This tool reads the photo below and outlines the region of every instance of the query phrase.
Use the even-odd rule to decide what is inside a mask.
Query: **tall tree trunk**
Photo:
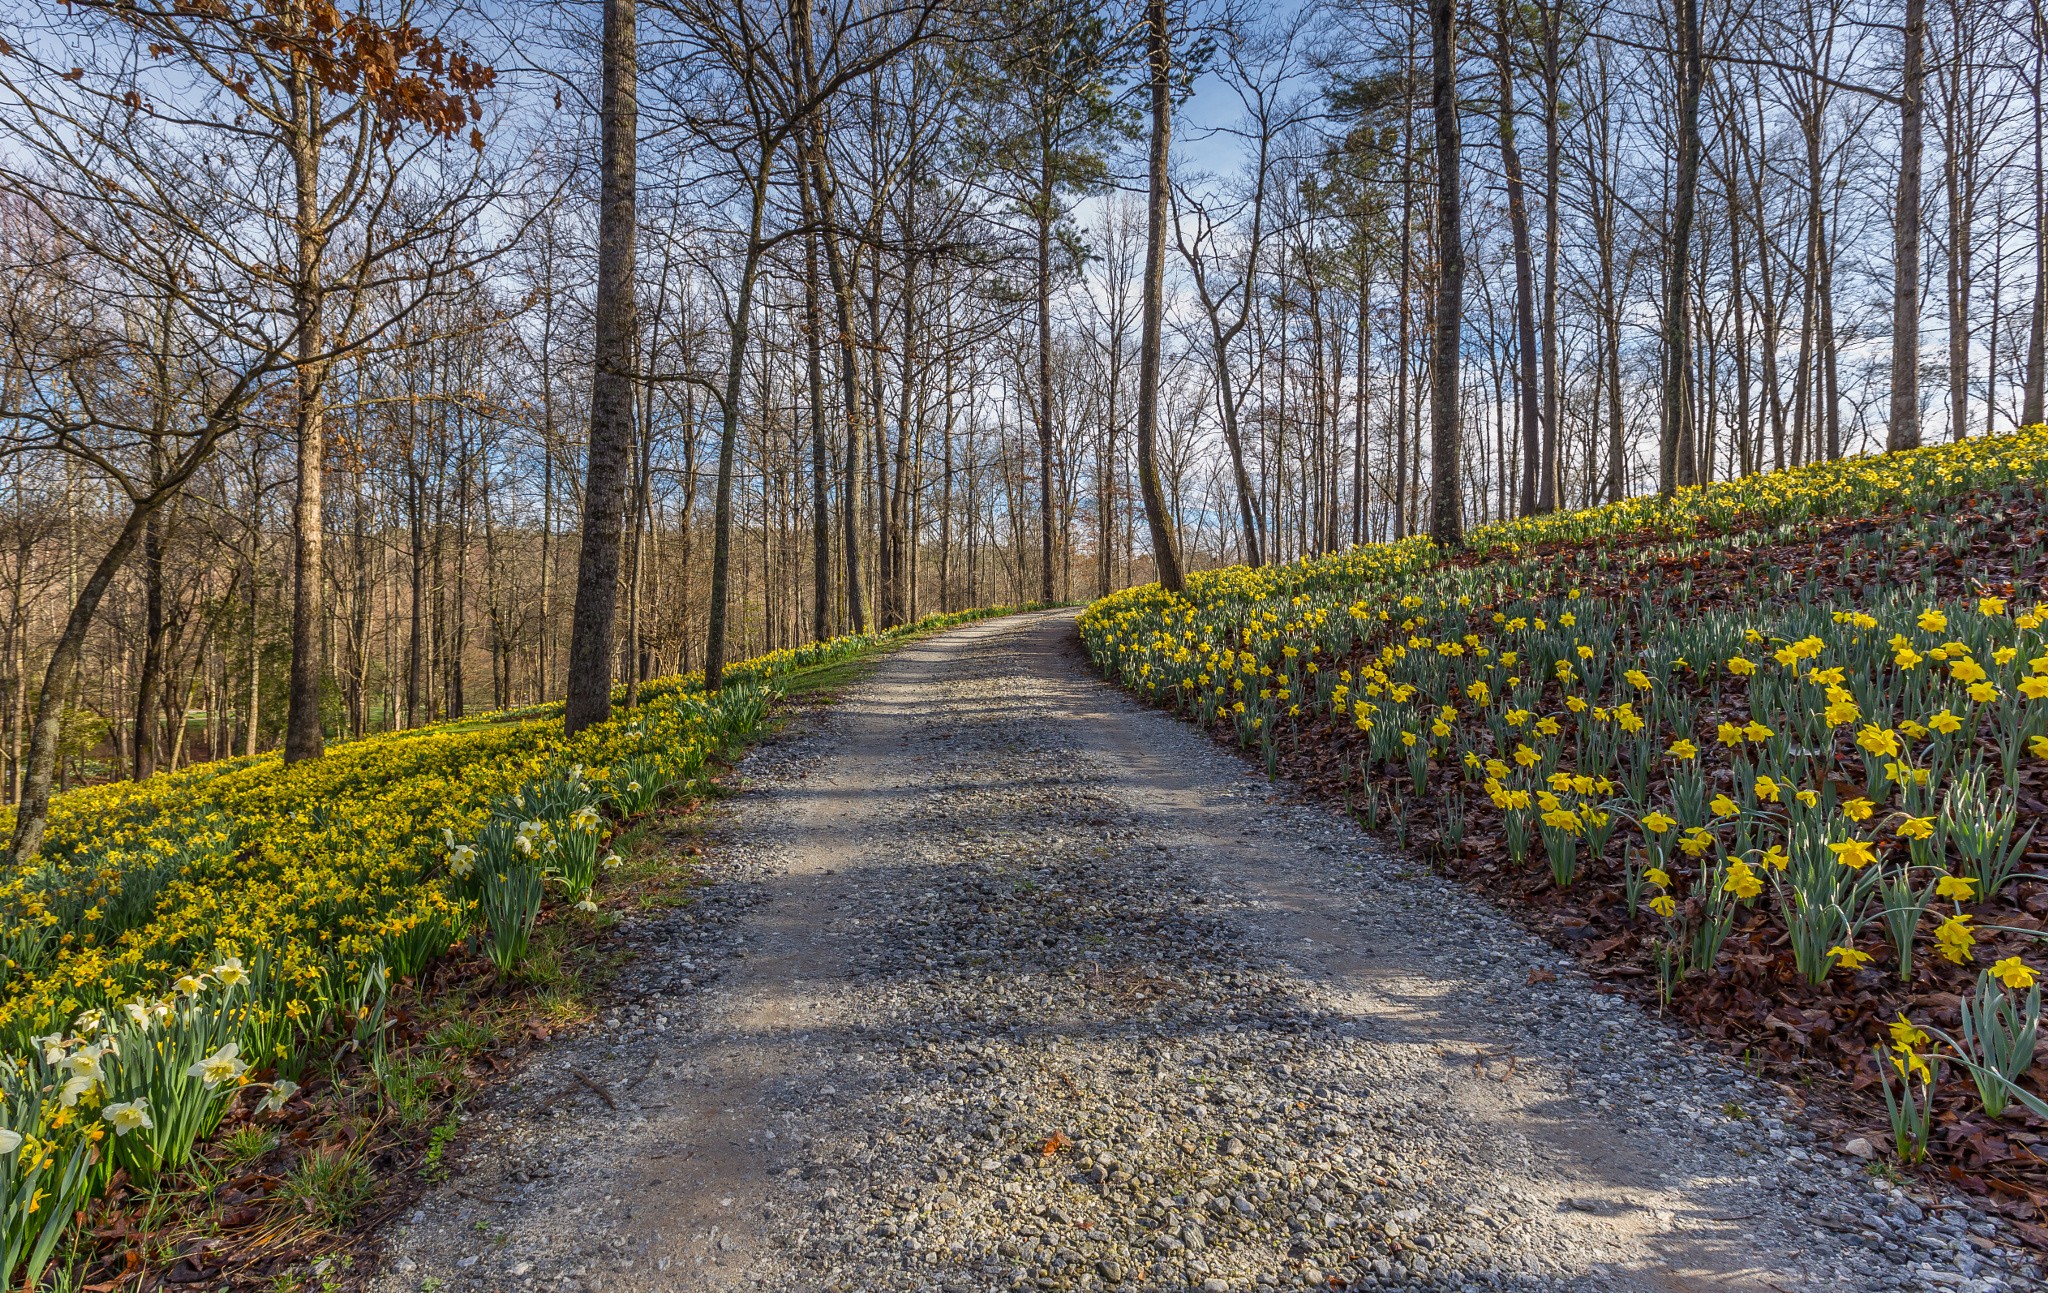
[[[713,542],[704,680],[707,692],[720,688],[725,659],[732,516],[732,492],[736,446],[740,431],[740,406],[752,302],[763,247],[762,230],[774,149],[764,140],[750,195],[751,223],[731,330],[729,360],[721,411],[721,436],[714,499]],[[764,477],[763,532],[766,537],[766,482]],[[771,574],[764,563],[764,579]]]
[[[1498,129],[1509,210],[1516,293],[1515,308],[1521,398],[1518,402],[1522,458],[1520,512],[1524,517],[1555,508],[1555,500],[1547,472],[1554,464],[1554,444],[1546,446],[1541,439],[1541,406],[1538,400],[1534,273],[1522,165],[1515,132],[1512,48],[1509,28],[1514,10],[1503,0],[1496,4],[1498,95]]]
[[[1668,496],[1678,487],[1692,484],[1695,464],[1690,383],[1691,355],[1690,316],[1691,246],[1701,149],[1698,115],[1703,75],[1697,0],[1677,0],[1678,74],[1678,142],[1673,214],[1667,268],[1663,348],[1663,424],[1660,448],[1660,491]]]
[[[162,510],[152,513],[145,527],[141,545],[143,549],[142,575],[144,596],[143,652],[134,713],[133,776],[136,781],[146,780],[156,769],[157,743],[154,730],[165,668],[166,627],[163,602],[164,557],[165,539]],[[160,453],[152,452],[153,461],[160,459]]]
[[[1560,229],[1560,91],[1563,6],[1556,0],[1544,0],[1540,7],[1543,43],[1543,119],[1545,139],[1545,234],[1542,323],[1542,391],[1543,471],[1538,501],[1539,511],[1550,512],[1562,505],[1560,448],[1558,276]]]
[[[2044,119],[2044,76],[2048,76],[2048,21],[2044,21],[2042,0],[2033,0],[2031,17],[2034,54],[2031,94],[2032,100],[2034,165],[2033,212],[2035,231],[2035,279],[2022,402],[2021,425],[2030,427],[2044,422],[2044,393],[2048,393],[2048,191],[2048,169],[2044,169],[2044,133],[2048,133],[2048,119]]]
[[[819,290],[818,240],[815,232],[807,237],[805,269],[805,324],[809,406],[812,501],[813,593],[812,637],[820,642],[830,637],[832,565],[828,489],[828,451],[824,421],[822,313]],[[810,185],[799,178],[802,216],[807,224],[815,224],[815,200]]]
[[[1921,441],[1919,398],[1920,260],[1921,195],[1923,144],[1925,0],[1906,0],[1904,35],[1904,73],[1900,105],[1900,166],[1894,215],[1895,246],[1890,414],[1887,439],[1888,452],[1917,448]]]
[[[1404,109],[1403,116],[1401,262],[1398,293],[1396,398],[1393,431],[1395,443],[1392,506],[1392,536],[1396,542],[1408,536],[1406,496],[1409,465],[1411,398],[1413,259],[1414,228],[1413,209],[1414,167],[1412,90],[1414,79],[1412,67],[1404,66]]]
[[[632,374],[636,339],[635,258],[637,159],[637,77],[636,0],[605,0],[603,34],[602,139],[597,283],[593,309],[594,334],[590,432],[586,463],[583,522],[568,669],[565,728],[571,734],[610,717],[616,611],[626,486],[635,440]]]
[[[1433,60],[1432,97],[1437,167],[1437,211],[1438,271],[1431,364],[1432,390],[1432,428],[1431,536],[1440,547],[1451,547],[1463,540],[1463,525],[1459,453],[1461,428],[1459,414],[1462,305],[1464,266],[1460,212],[1460,133],[1456,81],[1456,0],[1430,0]]]
[[[324,750],[321,710],[325,575],[323,562],[325,425],[324,288],[322,262],[326,232],[322,222],[319,182],[321,112],[320,91],[317,79],[302,64],[295,67],[289,82],[293,123],[287,134],[294,169],[295,253],[293,300],[297,361],[294,378],[297,454],[294,525],[292,640],[284,758],[287,763],[320,756]]]
[[[1148,0],[1146,39],[1149,68],[1150,134],[1148,157],[1147,242],[1142,285],[1140,363],[1136,416],[1136,454],[1141,493],[1160,583],[1170,592],[1179,593],[1184,583],[1179,553],[1159,475],[1156,447],[1163,325],[1163,285],[1166,244],[1168,164],[1170,151],[1172,56],[1165,0]]]
[[[63,721],[76,680],[84,639],[96,610],[118,570],[136,546],[156,508],[154,504],[133,509],[118,537],[78,591],[47,665],[30,734],[26,771],[10,852],[12,864],[18,868],[38,853],[45,831]]]
[[[261,689],[261,648],[259,550],[257,532],[252,528],[248,557],[249,577],[249,596],[247,614],[250,653],[247,709],[243,755],[253,757],[258,751]]]
[[[847,602],[852,631],[859,634],[868,632],[868,620],[862,584],[861,537],[862,458],[861,403],[858,373],[858,351],[853,325],[852,268],[846,264],[836,225],[836,202],[830,167],[825,156],[822,129],[814,126],[810,135],[809,162],[811,181],[817,198],[821,235],[833,288],[839,339],[839,364],[846,429],[842,471],[841,504]],[[816,79],[807,48],[805,55],[805,83],[814,87]]]
[[[1038,196],[1035,287],[1037,336],[1035,417],[1039,447],[1041,567],[1040,600],[1047,603],[1054,601],[1054,516],[1052,468],[1052,433],[1051,212],[1054,192],[1049,162],[1041,168],[1041,185]]]

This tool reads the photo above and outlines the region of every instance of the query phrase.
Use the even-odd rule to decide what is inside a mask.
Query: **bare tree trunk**
[[[1697,0],[1677,0],[1678,106],[1678,143],[1673,213],[1667,267],[1663,348],[1663,424],[1660,447],[1660,491],[1668,496],[1678,487],[1692,484],[1695,464],[1690,386],[1691,351],[1690,320],[1691,245],[1701,148],[1698,115],[1703,76]]]
[[[818,240],[815,232],[807,237],[805,269],[805,330],[811,442],[813,577],[814,598],[812,632],[814,640],[822,641],[830,637],[831,585],[832,564],[829,514],[827,444],[824,422],[822,339],[823,320],[819,292]],[[815,200],[809,184],[798,178],[803,218],[807,224],[815,223]]]
[[[635,263],[637,128],[636,0],[605,0],[603,38],[602,153],[590,427],[585,479],[584,510],[564,715],[566,731],[572,734],[610,717],[620,551],[628,469],[635,442],[632,374],[636,334]]]
[[[157,743],[153,732],[165,666],[164,654],[166,631],[163,602],[164,557],[165,537],[161,508],[146,521],[142,540],[144,597],[143,652],[134,713],[133,776],[136,781],[146,780],[156,769]]]
[[[2035,279],[2022,404],[2021,425],[2030,427],[2044,422],[2044,391],[2048,391],[2048,192],[2048,170],[2044,170],[2043,138],[2048,126],[2043,114],[2044,73],[2048,73],[2048,22],[2044,22],[2042,0],[2032,0],[2032,32],[2034,48],[2032,99],[2034,164],[2033,211],[2035,231]]]
[[[1554,467],[1555,446],[1543,444],[1537,380],[1537,351],[1532,253],[1522,167],[1514,123],[1513,66],[1509,26],[1514,10],[1503,0],[1496,4],[1499,139],[1508,201],[1516,292],[1515,311],[1521,397],[1518,403],[1522,452],[1519,510],[1523,517],[1553,510],[1555,502],[1548,471]]]
[[[1887,451],[1918,448],[1921,441],[1919,403],[1920,243],[1923,140],[1925,0],[1906,0],[1904,36],[1904,76],[1900,106],[1900,167],[1894,215],[1895,245],[1891,393]]]
[[[1543,471],[1538,500],[1539,510],[1549,513],[1562,505],[1560,450],[1558,276],[1560,229],[1560,90],[1563,7],[1557,0],[1544,0],[1539,7],[1542,23],[1543,55],[1543,119],[1545,138],[1545,239],[1542,326],[1542,389]]]
[[[1439,546],[1450,547],[1462,541],[1463,527],[1459,453],[1461,428],[1459,418],[1462,304],[1464,265],[1460,212],[1460,126],[1456,90],[1456,0],[1430,0],[1433,60],[1432,93],[1437,169],[1437,210],[1438,274],[1431,365],[1432,391],[1432,428],[1431,536]]]
[[[1148,159],[1147,244],[1142,288],[1142,320],[1136,438],[1140,487],[1160,583],[1167,591],[1178,593],[1184,584],[1180,558],[1160,481],[1156,448],[1163,323],[1163,287],[1168,196],[1167,176],[1170,147],[1170,101],[1172,59],[1165,0],[1148,0],[1146,12],[1151,126]]]
[[[774,148],[764,139],[750,197],[751,223],[732,324],[728,369],[721,408],[722,424],[714,502],[713,543],[704,681],[707,692],[720,688],[725,660],[728,587],[731,543],[732,497],[735,451],[740,432],[740,404],[753,295],[763,248],[762,231]],[[767,531],[764,496],[764,538]]]
[[[296,262],[293,289],[298,364],[293,375],[297,433],[297,466],[294,511],[293,602],[291,656],[284,758],[287,763],[320,756],[325,749],[320,712],[324,621],[324,384],[328,364],[324,360],[322,259],[325,239],[319,189],[321,108],[319,85],[303,65],[295,67],[290,84],[293,125],[288,136],[294,165]]]
[[[833,288],[839,337],[839,364],[846,431],[842,473],[841,506],[847,601],[852,629],[854,633],[867,633],[868,623],[861,576],[861,518],[862,464],[861,407],[857,366],[858,354],[853,326],[851,271],[845,260],[838,236],[834,188],[823,145],[822,129],[814,125],[810,132],[809,170],[817,200],[822,240]],[[815,85],[815,72],[806,49],[805,75],[807,84]]]
[[[1037,219],[1035,292],[1036,296],[1037,358],[1036,422],[1039,448],[1041,567],[1040,600],[1049,603],[1054,600],[1054,518],[1052,467],[1052,433],[1051,215],[1053,189],[1049,161],[1041,171],[1040,208]]]
[[[248,700],[243,754],[253,757],[257,753],[259,740],[259,716],[261,692],[261,672],[259,546],[259,536],[252,526],[248,558],[249,578],[248,623],[250,659]]]
[[[1398,289],[1396,406],[1393,427],[1395,443],[1392,507],[1392,537],[1397,541],[1408,536],[1406,496],[1409,471],[1409,432],[1411,393],[1413,260],[1414,227],[1413,210],[1414,169],[1412,88],[1414,80],[1413,69],[1404,63],[1404,107],[1403,116],[1401,266]]]

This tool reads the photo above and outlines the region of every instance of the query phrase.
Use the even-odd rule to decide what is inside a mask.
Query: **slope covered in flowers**
[[[2048,609],[2043,608],[2048,428],[2007,437],[1818,466],[1479,530],[1454,553],[1417,539],[1264,570],[1237,568],[1192,577],[1184,597],[1145,587],[1099,601],[1081,620],[1091,658],[1119,683],[1192,719],[1430,851],[1446,869],[1526,901],[1536,922],[1617,984],[1653,996],[1762,1061],[1838,1090],[1845,1111],[1907,1162],[1932,1153],[1963,1178],[2048,1218],[2048,1065],[2034,1056],[2048,888],[2034,830],[2048,810]]]
[[[85,1205],[117,1180],[146,1185],[180,1166],[232,1111],[246,1123],[259,1096],[273,1110],[292,1100],[309,1063],[339,1042],[382,1057],[389,988],[465,942],[504,972],[517,970],[545,897],[591,906],[609,835],[672,788],[697,786],[711,760],[758,730],[782,682],[804,668],[860,656],[890,640],[1001,612],[994,609],[926,619],[889,633],[847,636],[738,664],[715,694],[695,675],[658,680],[625,695],[609,721],[565,737],[558,705],[336,744],[324,757],[287,766],[275,755],[213,763],[150,779],[82,789],[56,798],[42,856],[0,874],[0,1282],[34,1281]]]

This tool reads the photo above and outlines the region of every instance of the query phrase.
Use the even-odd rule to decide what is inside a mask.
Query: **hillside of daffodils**
[[[1231,568],[1192,576],[1183,595],[1150,586],[1104,598],[1080,622],[1090,658],[1117,684],[1179,715],[1503,902],[1611,986],[1663,1008],[1833,1114],[1883,1172],[1936,1171],[2026,1224],[2048,1218],[2048,1049],[2036,1046],[2048,949],[2048,698],[2048,427],[2009,436],[1821,465],[1484,528],[1453,552],[1417,538],[1266,569]]]
[[[719,765],[764,728],[773,702],[794,678],[996,610],[937,616],[886,633],[843,637],[737,664],[716,693],[691,674],[619,690],[612,719],[565,737],[559,704],[337,743],[324,757],[286,766],[274,752],[58,795],[41,855],[0,871],[0,1285],[114,1288],[112,1280],[195,1277],[230,1232],[237,1266],[263,1287],[361,1220],[385,1176],[416,1167],[431,1179],[471,1069],[492,1063],[492,1002],[533,996],[532,1014],[565,1013],[558,949],[605,929],[625,837],[660,815],[673,820],[710,795]]]

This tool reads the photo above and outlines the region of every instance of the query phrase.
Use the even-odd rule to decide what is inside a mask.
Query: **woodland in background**
[[[1146,38],[1170,32],[1174,111],[1156,414],[1161,511],[1185,567],[1288,561],[1455,521],[1466,525],[2043,420],[2043,24],[2039,0],[1768,0],[1751,6],[1350,0],[1300,10],[909,0],[879,9],[820,0],[471,6],[437,0],[241,0],[199,13],[167,0],[14,1],[0,18],[0,779],[20,797],[39,695],[65,626],[87,607],[56,745],[59,782],[126,776],[283,744],[298,689],[302,755],[330,740],[563,696],[576,642],[600,644],[601,684],[703,668],[716,603],[725,659],[985,603],[1089,598],[1157,576],[1138,480],[1148,143],[1164,147]],[[616,625],[601,637],[573,632],[584,545],[605,519],[618,524]],[[586,509],[593,477],[614,506]]]

